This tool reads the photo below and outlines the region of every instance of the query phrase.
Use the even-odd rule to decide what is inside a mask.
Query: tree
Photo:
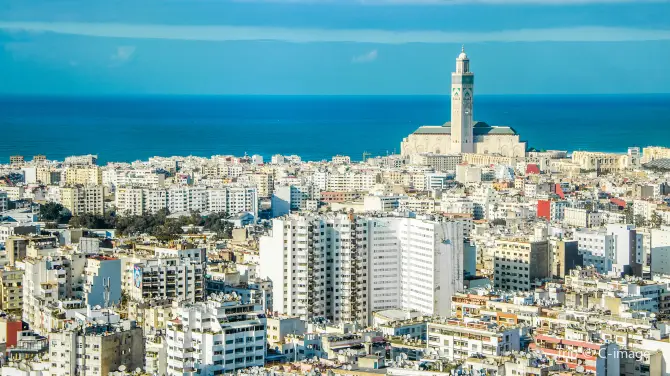
[[[634,223],[635,218],[634,217],[633,209],[632,205],[628,204],[624,209],[623,211],[625,216],[625,223],[630,224]]]
[[[655,228],[660,228],[663,223],[663,219],[662,218],[657,212],[653,212],[652,217],[650,223],[651,226]]]
[[[60,223],[68,223],[68,222],[72,216],[69,210],[65,208],[59,203],[49,202],[40,206],[40,219],[43,221],[50,221]]]
[[[634,216],[634,224],[637,226],[643,227],[647,225],[646,220],[643,215],[638,214]]]

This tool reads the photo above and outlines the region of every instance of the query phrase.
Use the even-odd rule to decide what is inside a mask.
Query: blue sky
[[[249,0],[114,0],[3,0],[0,4],[0,94],[61,95],[226,94],[447,94],[452,69],[462,43],[466,46],[476,78],[477,94],[535,94],[670,93],[670,0]]]

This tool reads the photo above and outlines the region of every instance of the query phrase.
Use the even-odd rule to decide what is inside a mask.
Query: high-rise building
[[[266,346],[266,319],[261,306],[253,303],[244,304],[234,295],[213,295],[206,301],[182,307],[177,310],[176,319],[168,321],[166,334],[167,356],[167,376],[191,374],[207,375],[232,374],[239,369],[264,365]]]
[[[427,315],[439,314],[448,315],[451,294],[463,286],[463,231],[461,222],[443,222],[401,217],[358,217],[342,214],[324,215],[294,215],[273,220],[271,235],[260,238],[261,276],[272,280],[274,309],[283,314],[309,319],[322,316],[333,322],[351,322],[368,323],[373,312],[392,308],[415,309]]]

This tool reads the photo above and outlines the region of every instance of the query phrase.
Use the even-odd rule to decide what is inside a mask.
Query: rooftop
[[[475,121],[473,128],[474,135],[515,135],[519,134],[512,128],[507,126],[491,126],[484,122]],[[447,122],[442,125],[427,125],[419,127],[413,134],[451,134],[451,122]]]

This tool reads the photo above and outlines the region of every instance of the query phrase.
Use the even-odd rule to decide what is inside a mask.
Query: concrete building
[[[6,267],[0,271],[0,310],[5,312],[19,314],[23,307],[23,294],[22,287],[24,270],[12,267]]]
[[[615,244],[614,255],[612,266],[612,273],[617,276],[628,275],[642,277],[642,265],[643,261],[642,248],[642,236],[638,235],[633,225],[613,224],[608,224],[606,228],[608,234],[612,235]]]
[[[666,227],[661,229],[652,229],[651,232],[650,246],[651,268],[651,273],[654,274],[670,275],[670,230]]]
[[[574,232],[574,239],[578,241],[579,252],[583,257],[583,264],[586,266],[590,265],[595,267],[600,274],[607,274],[612,268],[613,261],[615,256],[615,241],[612,235],[601,229],[602,230],[578,230]]]
[[[620,375],[620,371],[619,346],[615,343],[598,343],[582,340],[567,339],[544,334],[535,335],[534,342],[530,344],[530,349],[539,353],[559,363],[565,364],[571,369],[575,369],[579,367],[589,374],[593,374],[597,376],[611,376]]]
[[[61,197],[61,204],[71,212],[75,216],[83,214],[95,214],[100,215],[104,214],[104,191],[101,185],[96,186],[90,185],[86,186],[80,185],[75,186],[63,187],[62,186],[60,191]]]
[[[85,376],[102,376],[118,370],[120,366],[124,366],[128,370],[133,370],[144,367],[144,340],[141,329],[135,326],[134,322],[124,321],[114,324],[90,323],[81,327],[50,333],[49,340],[49,358],[51,365],[51,375],[58,376],[80,375]]]
[[[464,360],[476,354],[481,354],[487,357],[500,356],[508,352],[520,350],[519,327],[500,326],[492,323],[478,322],[467,322],[459,320],[444,320],[442,321],[429,321],[427,332],[428,337],[427,348],[434,349],[441,358],[453,361]]]
[[[499,155],[507,157],[524,157],[526,149],[526,143],[519,141],[519,136],[511,127],[497,126],[491,126],[483,122],[477,122],[473,121],[474,74],[470,71],[470,60],[463,50],[456,60],[456,71],[452,73],[451,100],[451,121],[439,126],[422,126],[402,141],[401,148],[401,154],[406,156],[411,154],[424,153],[444,154],[449,153],[470,153]]]
[[[83,290],[85,303],[90,306],[105,306],[104,294],[105,292],[105,284],[109,283],[109,304],[114,305],[121,303],[121,259],[99,255],[92,255],[87,257],[84,271],[85,277]]]
[[[494,276],[494,287],[505,290],[520,291],[531,291],[542,279],[550,277],[550,254],[548,241],[504,240],[498,240],[496,246]]]
[[[584,266],[584,256],[579,251],[578,241],[558,239],[553,238],[549,240],[551,265],[549,277],[559,278],[563,278],[568,275],[570,270],[575,268]]]
[[[61,182],[66,185],[76,186],[77,185],[89,186],[90,185],[94,186],[98,185],[102,185],[102,170],[96,166],[70,166],[62,170],[61,177]]]
[[[448,313],[451,294],[463,285],[463,231],[461,221],[437,222],[410,218],[388,217],[358,217],[336,214],[322,216],[310,215],[292,216],[274,220],[271,234],[260,240],[261,264],[261,276],[273,281],[274,309],[282,314],[304,318],[324,317],[336,323],[343,322],[369,323],[372,312],[393,308],[416,309],[428,315]]]
[[[176,319],[168,322],[166,334],[167,354],[167,376],[180,376],[190,374],[230,374],[240,369],[257,366],[263,366],[265,362],[266,340],[266,319],[261,306],[253,304],[242,304],[233,296],[210,296],[208,300],[178,309]]]
[[[455,171],[458,164],[461,163],[462,157],[460,154],[444,154],[422,153],[410,154],[410,164],[416,165],[429,166],[435,169],[435,171],[440,171],[444,172],[449,171]]]
[[[296,185],[287,185],[275,187],[274,193],[272,195],[271,201],[272,217],[279,217],[304,208],[307,200],[311,199],[311,196],[309,187]]]
[[[255,187],[231,186],[218,188],[192,187],[179,187],[161,188],[117,187],[115,199],[115,205],[119,212],[134,215],[143,215],[149,213],[155,213],[161,210],[167,210],[172,213],[187,212],[210,212],[236,214],[243,212],[250,212],[256,219],[258,214],[258,199]]]
[[[0,190],[0,212],[4,212],[4,211],[8,210],[9,205],[9,201],[7,192],[3,191]]]
[[[204,256],[204,249],[182,249],[178,250],[157,248],[153,257],[121,257],[122,271],[122,288],[128,295],[130,299],[136,302],[147,303],[169,299],[187,302],[195,302],[203,299],[205,287],[204,277],[206,260]]]

